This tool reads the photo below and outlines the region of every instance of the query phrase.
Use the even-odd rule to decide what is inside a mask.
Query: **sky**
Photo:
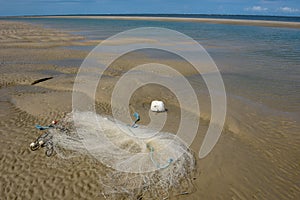
[[[148,14],[162,14],[166,13],[177,14],[220,14],[269,15],[292,16],[300,16],[300,0],[0,0],[0,16],[40,15],[50,15],[73,14]]]

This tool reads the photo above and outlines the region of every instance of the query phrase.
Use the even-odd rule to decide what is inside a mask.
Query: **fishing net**
[[[54,151],[62,158],[70,158],[83,155],[90,156],[100,162],[105,166],[106,174],[101,176],[100,181],[102,187],[101,190],[105,198],[117,199],[126,197],[130,199],[155,198],[163,199],[173,195],[191,193],[192,181],[195,171],[195,160],[193,154],[180,138],[173,134],[165,132],[158,132],[142,126],[136,127],[102,116],[89,112],[73,112],[64,119],[54,128],[49,130],[53,136]]]

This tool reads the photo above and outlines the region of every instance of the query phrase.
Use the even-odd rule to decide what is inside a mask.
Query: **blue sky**
[[[208,14],[246,14],[269,15],[300,16],[300,0],[0,0],[0,15],[3,16],[26,15],[43,15],[66,14],[117,14],[140,13],[176,13],[181,14],[185,13]]]

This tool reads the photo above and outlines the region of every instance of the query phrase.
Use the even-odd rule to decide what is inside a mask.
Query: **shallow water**
[[[300,96],[300,29],[263,27],[257,26],[212,24],[189,22],[138,21],[130,20],[94,19],[48,19],[37,18],[33,19],[15,19],[36,24],[40,24],[46,27],[62,29],[70,32],[74,34],[82,35],[89,39],[103,40],[119,32],[134,28],[143,27],[161,27],[168,28],[179,31],[191,37],[204,46],[216,63],[222,75],[225,84],[228,100],[228,111],[235,117],[250,124],[254,117],[247,118],[241,113],[250,111],[242,111],[247,107],[252,112],[258,113],[258,116],[268,116],[271,122],[279,117],[287,118],[285,120],[299,122],[300,106],[299,100]],[[53,61],[54,64],[59,66],[78,65],[77,60]],[[200,78],[192,77],[190,79],[196,87],[200,88],[204,85]],[[166,56],[155,54],[146,56],[158,57],[165,60]],[[71,48],[88,50],[93,47],[88,45],[87,49],[80,47],[69,47]]]
[[[300,195],[299,180],[299,148],[300,144],[299,121],[299,30],[295,29],[205,24],[185,22],[122,21],[118,20],[26,19],[26,22],[38,23],[48,27],[63,29],[75,34],[83,34],[90,39],[104,39],[113,34],[126,29],[143,26],[158,26],[170,28],[184,32],[204,45],[219,67],[226,86],[228,104],[225,128],[217,144],[208,156],[203,159],[197,159],[197,169],[200,173],[195,180],[195,193],[177,197],[181,199],[208,199],[295,199]],[[45,83],[41,87],[28,85],[32,81],[20,82],[23,76],[4,77],[18,84],[0,90],[1,128],[3,152],[1,170],[4,176],[5,194],[13,199],[19,196],[27,198],[40,196],[40,191],[46,191],[44,198],[74,196],[78,199],[95,199],[95,194],[101,190],[96,182],[98,175],[92,169],[99,169],[99,163],[90,164],[80,157],[78,165],[56,157],[44,159],[42,151],[35,153],[29,152],[28,145],[37,135],[33,127],[35,123],[47,124],[54,119],[61,119],[65,112],[70,112],[71,93],[58,91],[72,89],[74,72],[72,67],[77,68],[80,64],[80,59],[53,60],[52,56],[46,61],[27,56],[29,60],[28,70],[44,75],[60,76]],[[176,107],[177,100],[174,94],[152,85],[147,85],[132,95],[130,110],[139,112],[142,118],[141,124],[145,124],[153,119],[147,119],[151,100],[162,97],[167,101],[168,115],[165,130],[174,134],[179,127],[181,110]],[[107,97],[112,89],[112,85],[135,62],[124,57],[119,63],[121,68],[113,68],[105,75],[102,87],[104,94],[98,96],[103,103],[98,105],[100,113],[110,113],[109,100],[103,98]],[[195,89],[199,99],[202,118],[210,119],[210,98],[201,75],[197,74],[185,75]],[[158,51],[148,51],[133,55],[160,61],[172,60],[168,63],[186,67],[179,62],[181,58]],[[198,152],[208,125],[207,121],[201,120],[196,138],[191,146],[192,151]],[[40,64],[47,64],[44,69],[34,70]],[[19,68],[12,68],[8,71],[18,72]],[[54,86],[55,91],[43,87]],[[84,50],[75,46],[66,48]],[[31,183],[38,187],[29,187],[27,183]],[[48,176],[44,174],[50,174],[52,177],[49,183]],[[87,183],[95,184],[86,189]],[[104,172],[100,172],[101,178],[105,177]],[[34,72],[33,79],[39,78]],[[49,70],[47,65],[55,66]],[[8,96],[11,89],[13,97]],[[23,74],[28,78],[33,75]],[[50,51],[61,50],[51,48]],[[83,191],[91,191],[90,195]],[[133,72],[142,74],[144,71]],[[211,73],[203,76],[215,75]],[[20,174],[25,176],[15,176]]]

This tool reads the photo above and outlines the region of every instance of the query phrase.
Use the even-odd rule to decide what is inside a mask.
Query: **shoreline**
[[[279,21],[257,20],[233,19],[229,19],[209,18],[193,18],[171,17],[147,17],[127,16],[28,16],[24,16],[19,18],[50,18],[83,19],[102,19],[123,20],[138,20],[159,21],[164,21],[185,22],[192,22],[205,23],[218,24],[239,25],[247,25],[258,26],[273,27],[294,28],[300,28],[300,22],[291,22]]]
[[[101,193],[101,186],[98,180],[106,172],[102,165],[84,157],[80,157],[69,160],[62,159],[58,156],[45,157],[44,151],[31,152],[27,146],[41,133],[34,129],[35,124],[47,125],[53,120],[59,120],[72,110],[72,89],[78,67],[71,63],[63,66],[49,62],[54,60],[60,62],[66,59],[84,59],[88,53],[83,51],[61,48],[75,44],[78,38],[59,30],[45,28],[20,22],[5,22],[0,20],[2,35],[0,46],[2,60],[0,64],[0,107],[2,112],[0,116],[0,131],[2,135],[1,146],[1,161],[0,168],[4,187],[0,195],[12,199],[18,198],[25,199],[33,198],[54,199],[70,198],[77,199],[103,199]],[[201,117],[197,136],[190,147],[195,154],[198,174],[195,178],[193,191],[170,199],[186,199],[197,200],[200,195],[202,199],[275,199],[279,197],[286,199],[296,198],[299,194],[300,189],[296,178],[299,174],[299,162],[297,125],[294,121],[281,117],[268,119],[269,115],[261,115],[260,110],[249,106],[239,105],[240,101],[228,101],[228,106],[234,105],[244,109],[229,109],[232,113],[228,112],[226,125],[214,150],[205,159],[199,159],[197,155],[208,125],[206,118],[210,119],[210,115]],[[148,113],[151,100],[163,96],[165,103],[168,107],[168,115],[173,116],[166,123],[165,131],[176,132],[180,118],[176,99],[170,91],[151,86],[142,88],[133,95],[130,105],[134,105],[132,109],[142,116],[141,124],[147,124],[149,120]],[[107,76],[99,86],[96,98],[96,109],[99,114],[110,115],[110,98],[114,84],[123,71],[132,65],[146,61],[142,56],[137,60],[120,60],[112,66],[112,70],[107,72]],[[35,81],[51,76],[52,79],[32,85]],[[206,113],[206,100],[201,96],[202,101],[201,108]],[[157,96],[149,96],[158,90]],[[89,44],[82,41],[82,45]],[[260,129],[253,129],[254,125]],[[38,42],[39,48],[35,47]]]

